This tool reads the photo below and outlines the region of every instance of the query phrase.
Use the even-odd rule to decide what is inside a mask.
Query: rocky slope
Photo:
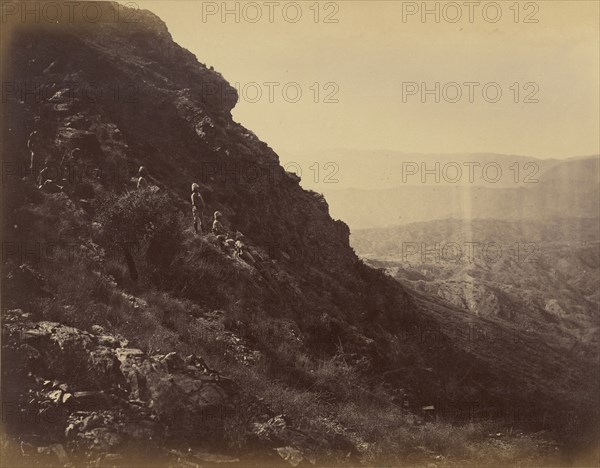
[[[249,245],[257,248],[268,259],[263,268],[276,277],[270,282],[274,293],[264,300],[281,302],[281,298],[291,293],[295,298],[277,306],[301,312],[315,308],[337,317],[359,316],[370,281],[360,276],[367,270],[362,267],[348,244],[349,231],[346,225],[329,217],[326,202],[318,195],[301,189],[296,178],[285,173],[279,164],[277,155],[249,131],[231,120],[230,111],[236,100],[235,92],[220,75],[199,63],[194,56],[173,43],[164,24],[150,12],[142,11],[138,23],[124,24],[111,22],[86,25],[49,25],[33,30],[16,26],[10,35],[11,49],[3,68],[7,78],[17,83],[33,82],[49,99],[21,99],[20,95],[11,96],[6,109],[3,134],[5,160],[21,169],[26,166],[28,156],[25,144],[29,131],[38,126],[43,139],[44,154],[57,169],[62,156],[77,146],[83,150],[85,159],[75,166],[73,203],[68,210],[89,226],[93,220],[94,201],[112,192],[120,193],[134,187],[131,178],[140,164],[146,166],[156,183],[173,197],[173,203],[188,216],[189,187],[194,180],[200,183],[208,205],[207,216],[215,210],[221,210],[231,226],[245,234]],[[27,193],[19,176],[9,176],[5,188],[5,241],[22,244],[79,241],[77,236],[70,238],[54,231],[40,232],[40,226],[32,226],[31,203],[39,202],[40,195]],[[394,307],[381,315],[395,321],[411,311],[402,290],[389,291]],[[133,95],[115,99],[113,89],[127,90]],[[90,99],[85,90],[99,88],[98,99]],[[323,288],[337,289],[345,294],[323,294]],[[65,203],[58,195],[56,204]]]
[[[125,338],[109,334],[98,325],[88,332],[54,322],[31,322],[31,315],[17,309],[4,313],[2,365],[13,370],[4,377],[4,423],[21,433],[22,441],[18,449],[10,444],[9,449],[18,452],[5,454],[4,460],[12,466],[29,466],[33,463],[56,465],[91,463],[95,466],[112,466],[137,459],[161,466],[168,464],[222,464],[241,466],[283,463],[283,459],[292,458],[295,463],[338,452],[345,458],[351,442],[342,438],[317,436],[292,429],[281,415],[276,415],[260,400],[244,398],[235,383],[210,369],[199,356],[181,356],[175,352],[150,355],[137,348],[129,347]],[[223,446],[224,434],[241,404],[254,414],[253,425],[238,427],[250,441],[242,464],[239,459],[214,452]],[[213,452],[192,449],[200,438]]]
[[[545,222],[534,221],[474,220],[450,219],[405,225],[392,228],[354,231],[351,244],[374,266],[384,268],[403,285],[427,297],[433,296],[464,311],[464,319],[473,322],[481,339],[493,341],[503,326],[510,325],[530,346],[549,347],[566,357],[563,376],[580,366],[591,369],[597,367],[600,332],[598,309],[598,288],[600,273],[598,260],[600,228],[598,219],[565,218],[559,221]],[[593,378],[581,370],[580,385],[594,387]],[[542,382],[545,364],[540,361],[540,367],[528,370]],[[510,356],[515,357],[519,351],[515,348]],[[553,358],[546,363],[558,361]]]

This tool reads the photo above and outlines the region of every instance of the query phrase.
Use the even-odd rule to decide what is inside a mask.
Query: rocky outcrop
[[[6,135],[7,153],[27,165],[29,154],[23,145],[37,118],[46,151],[39,163],[48,155],[57,168],[62,155],[79,146],[83,151],[82,165],[86,175],[99,174],[97,179],[105,189],[120,191],[132,186],[130,180],[139,165],[144,165],[160,186],[177,195],[182,205],[187,207],[191,182],[199,182],[208,204],[207,212],[219,210],[254,243],[270,248],[273,257],[280,259],[294,251],[324,251],[317,258],[324,267],[349,268],[357,260],[348,244],[347,228],[332,220],[324,198],[305,191],[284,172],[274,151],[243,126],[233,121],[231,111],[238,99],[237,91],[219,73],[199,62],[195,56],[175,43],[163,22],[149,11],[132,9],[110,2],[98,2],[105,18],[114,18],[114,10],[120,10],[122,18],[131,17],[137,21],[47,25],[25,31],[17,27],[10,29],[11,52],[3,64],[3,78],[10,83],[32,82],[39,92],[33,99],[23,99],[20,88],[6,98],[14,128]],[[315,259],[301,256],[302,263],[314,263]]]
[[[92,333],[53,322],[30,322],[28,315],[19,310],[13,310],[4,315],[3,352],[4,390],[13,396],[13,405],[7,415],[9,425],[35,425],[57,419],[49,436],[56,438],[70,450],[76,447],[88,453],[107,453],[120,449],[137,440],[152,440],[158,445],[174,438],[180,441],[204,439],[208,441],[218,436],[224,415],[234,406],[236,393],[229,381],[209,369],[198,356],[182,357],[175,353],[149,356],[139,349],[128,347],[127,340],[107,333],[97,325]],[[19,382],[28,384],[18,387]]]
[[[249,441],[245,454],[251,449],[256,457],[285,461],[294,466],[305,460],[314,464],[317,458],[335,453],[350,461],[357,452],[350,441],[339,435],[312,434],[296,429],[280,415],[274,416],[272,412],[257,400],[250,402],[231,381],[208,368],[202,358],[194,355],[184,356],[174,353],[149,355],[130,345],[126,339],[106,332],[102,327],[96,325],[88,332],[54,322],[31,320],[31,315],[18,309],[9,311],[3,316],[2,347],[3,418],[10,433],[19,433],[23,458],[20,462],[44,459],[53,464],[64,464],[77,461],[103,466],[117,463],[123,454],[150,455],[187,462],[236,463],[240,461],[234,457],[205,452],[206,448],[222,448],[227,418],[240,410],[244,404],[256,418],[250,424],[237,427]],[[189,447],[182,452],[177,447]]]

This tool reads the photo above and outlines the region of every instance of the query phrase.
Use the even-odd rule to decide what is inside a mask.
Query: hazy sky
[[[165,21],[176,42],[193,52],[201,62],[211,65],[233,84],[238,83],[243,95],[233,112],[235,119],[249,128],[282,155],[287,151],[331,148],[384,149],[427,153],[490,152],[559,158],[600,153],[600,82],[599,5],[598,1],[556,1],[514,2],[478,2],[470,6],[462,2],[426,2],[431,13],[422,18],[422,2],[383,1],[293,2],[227,2],[227,8],[234,12],[223,17],[223,2],[138,0],[136,4],[157,14]],[[422,95],[423,83],[435,93]],[[439,83],[439,103],[436,103],[435,84]],[[503,94],[494,104],[498,88]]]

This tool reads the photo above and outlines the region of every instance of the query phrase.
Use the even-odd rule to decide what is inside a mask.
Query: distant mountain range
[[[423,185],[423,176],[428,184],[435,184],[435,176],[433,172],[439,163],[439,184],[443,185],[448,180],[452,185],[473,186],[492,186],[498,188],[511,188],[517,185],[527,185],[553,167],[562,163],[565,159],[543,159],[529,156],[488,153],[468,153],[432,154],[410,153],[400,151],[332,149],[305,152],[289,151],[281,153],[282,166],[302,176],[302,187],[319,191],[350,189],[377,190],[395,188],[401,185]],[[500,167],[501,173],[496,177],[494,166]],[[576,160],[581,158],[572,158],[568,161]],[[488,182],[497,178],[497,182]]]
[[[479,180],[468,184],[468,174],[464,173],[460,183],[449,183],[449,171],[445,181],[440,168],[440,183],[420,183],[418,175],[405,177],[409,183],[403,184],[401,173],[382,180],[381,187],[374,188],[368,184],[360,185],[357,180],[356,188],[351,188],[342,169],[356,166],[356,170],[350,171],[350,177],[356,177],[359,170],[367,171],[366,162],[352,166],[351,161],[339,164],[339,184],[314,184],[313,173],[305,174],[302,184],[323,192],[329,204],[331,215],[344,221],[353,229],[373,228],[453,217],[463,219],[505,219],[509,220],[530,219],[538,220],[567,217],[597,217],[600,211],[598,201],[599,171],[599,156],[575,158],[564,161],[546,160],[498,155],[463,155],[452,160],[450,155],[445,157],[461,166],[468,160],[480,162],[481,166],[492,163],[501,168],[503,174],[498,183],[492,183]],[[487,178],[491,180],[497,177],[493,166],[489,166]],[[516,170],[515,163],[520,167],[519,183],[515,183]],[[434,174],[426,177],[426,181],[434,181]],[[524,184],[526,173],[531,181]],[[523,170],[527,164],[532,164],[527,171]],[[387,170],[384,164],[380,171]],[[435,167],[432,161],[428,167]],[[393,175],[393,168],[388,172]]]

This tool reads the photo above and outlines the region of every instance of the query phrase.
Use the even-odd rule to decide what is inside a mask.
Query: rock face
[[[247,245],[259,249],[271,279],[288,278],[287,284],[270,287],[278,301],[291,290],[297,293],[293,300],[284,300],[282,306],[303,315],[308,309],[318,316],[322,310],[335,317],[362,317],[370,306],[367,298],[378,293],[372,288],[383,279],[374,280],[349,247],[349,228],[341,221],[331,219],[325,198],[300,187],[298,178],[285,172],[276,153],[249,130],[232,120],[231,111],[237,100],[235,89],[219,74],[198,61],[194,55],[175,44],[162,21],[150,12],[131,10],[110,2],[98,2],[108,19],[115,8],[139,16],[137,23],[111,22],[47,25],[27,29],[8,23],[3,33],[10,38],[10,51],[3,63],[3,74],[8,82],[35,83],[38,95],[28,98],[18,90],[7,97],[6,111],[11,123],[3,128],[2,142],[16,172],[4,184],[4,204],[6,241],[18,243],[47,242],[52,235],[66,237],[63,230],[27,229],[29,214],[23,215],[24,207],[40,201],[42,195],[22,186],[30,158],[25,143],[31,130],[38,127],[42,142],[38,165],[49,157],[52,167],[67,179],[70,200],[66,201],[81,227],[79,233],[89,231],[97,200],[108,193],[121,193],[136,186],[131,180],[143,164],[161,191],[168,193],[190,222],[189,195],[191,183],[198,182],[207,204],[204,217],[219,209],[231,228],[243,232]],[[403,288],[386,283],[380,294],[392,296],[381,315],[394,320],[412,312]],[[81,157],[69,163],[66,175],[59,161],[76,147],[81,149]],[[54,194],[55,206],[64,194]]]
[[[27,164],[29,155],[23,145],[34,124],[34,114],[42,119],[38,123],[45,147],[56,146],[56,150],[46,152],[57,165],[61,155],[79,146],[85,154],[85,164],[90,172],[98,170],[104,186],[119,190],[127,187],[138,166],[144,165],[161,185],[178,194],[187,210],[191,182],[199,182],[211,212],[218,210],[251,240],[269,248],[274,258],[283,258],[283,254],[318,251],[320,255],[294,255],[295,262],[349,267],[356,258],[348,245],[349,230],[343,223],[330,219],[325,201],[301,189],[297,180],[286,175],[275,152],[251,132],[231,119],[231,110],[237,102],[237,92],[221,75],[199,62],[193,54],[174,43],[164,23],[146,10],[131,10],[110,2],[98,2],[104,12],[102,18],[114,18],[114,8],[121,9],[121,19],[134,14],[137,22],[67,23],[27,29],[16,26],[10,30],[11,52],[4,64],[6,81],[17,83],[34,83],[38,93],[33,99],[16,92],[8,97],[12,126],[2,141],[10,141],[8,151],[17,162]]]
[[[152,440],[156,447],[174,438],[181,442],[202,439],[214,441],[222,429],[223,417],[234,405],[236,393],[231,383],[206,367],[201,358],[194,356],[182,357],[175,353],[149,356],[137,348],[120,347],[124,342],[109,334],[95,334],[52,322],[29,322],[27,315],[18,310],[9,312],[4,316],[3,341],[3,368],[8,367],[11,371],[4,374],[11,384],[4,387],[13,393],[12,408],[6,412],[8,425],[22,425],[36,432],[38,424],[48,424],[52,429],[49,435],[78,453],[109,453],[135,442]]]
[[[253,406],[256,419],[250,424],[237,427],[252,443],[246,447],[246,457],[250,451],[260,460],[285,461],[296,467],[304,459],[314,464],[319,457],[338,452],[349,461],[357,452],[350,441],[339,435],[312,434],[296,429],[280,415],[276,416],[262,403],[243,399],[234,383],[208,368],[201,357],[193,355],[183,357],[176,353],[148,355],[138,348],[126,347],[127,340],[105,332],[100,326],[93,326],[93,333],[52,322],[32,322],[30,315],[19,309],[5,312],[2,331],[3,407],[3,418],[9,430],[21,434],[21,447],[27,447],[18,463],[39,462],[41,456],[51,464],[72,462],[91,463],[95,466],[112,466],[124,453],[147,459],[151,457],[179,462],[238,463],[237,458],[201,451],[201,446],[213,450],[220,448],[228,418],[244,405]],[[183,453],[176,448],[189,446]]]

